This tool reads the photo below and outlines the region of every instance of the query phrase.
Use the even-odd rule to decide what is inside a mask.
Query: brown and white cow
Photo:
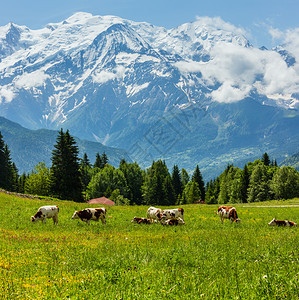
[[[238,217],[236,210],[234,207],[222,206],[221,205],[218,209],[217,213],[220,217],[222,224],[224,219],[228,219],[232,222],[239,222],[241,221]]]
[[[56,224],[58,223],[58,216],[59,210],[58,206],[54,205],[50,206],[43,206],[38,209],[37,213],[33,216],[31,216],[31,221],[34,222],[38,221],[42,221],[42,223],[46,223],[46,219],[51,218],[53,219],[53,223]]]
[[[296,223],[292,221],[282,220],[276,220],[274,217],[273,220],[269,223],[268,224],[268,225],[273,226],[281,226],[296,227],[297,225]]]
[[[161,219],[162,215],[162,210],[159,208],[153,207],[149,207],[147,211],[147,218],[151,219],[152,220],[157,220],[159,221]]]
[[[179,225],[183,225],[185,224],[184,220],[180,217],[179,217],[176,219],[167,219],[164,215],[161,219],[160,223],[163,225],[167,225],[171,226],[175,225],[175,226]]]
[[[139,217],[134,217],[131,222],[131,223],[144,224],[149,224],[153,223],[153,220],[151,219]]]
[[[182,208],[179,208],[175,209],[166,209],[162,211],[162,217],[166,217],[166,219],[176,219],[180,217],[183,221],[184,217],[184,209]]]
[[[102,223],[105,224],[106,224],[106,212],[107,212],[106,208],[87,208],[79,211],[75,211],[72,217],[72,219],[81,219],[83,222],[87,222],[89,225],[91,220],[94,221],[99,221],[101,218]]]

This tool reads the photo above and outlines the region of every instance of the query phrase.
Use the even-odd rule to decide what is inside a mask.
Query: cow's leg
[[[101,218],[102,224],[106,224],[106,220],[105,215],[102,215]]]
[[[58,224],[58,216],[54,216],[53,219],[54,226],[56,224]]]

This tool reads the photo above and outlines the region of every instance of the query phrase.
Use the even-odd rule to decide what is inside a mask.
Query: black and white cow
[[[54,205],[50,206],[44,206],[40,207],[35,215],[31,217],[31,221],[34,222],[38,221],[42,221],[42,223],[46,223],[46,219],[51,218],[53,219],[54,224],[57,224],[58,222],[58,216],[59,210],[58,206]]]
[[[162,211],[162,217],[165,217],[167,219],[176,219],[180,217],[183,221],[184,219],[184,209],[182,208],[179,208],[175,209],[166,209]]]
[[[97,221],[101,220],[103,224],[106,224],[106,212],[107,212],[106,208],[87,208],[79,211],[75,211],[72,217],[72,219],[80,219],[83,221],[88,223],[89,225],[91,220],[96,221]]]

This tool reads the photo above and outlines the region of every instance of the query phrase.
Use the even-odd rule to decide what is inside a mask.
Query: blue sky
[[[264,45],[269,48],[278,44],[280,41],[273,41],[268,31],[271,27],[283,31],[299,27],[299,0],[224,0],[183,0],[97,0],[53,0],[49,1],[33,0],[15,0],[5,1],[1,1],[0,20],[0,26],[13,22],[20,25],[25,25],[33,29],[38,29],[49,23],[59,22],[67,18],[74,13],[80,11],[88,12],[97,15],[114,15],[135,21],[145,21],[157,26],[162,26],[166,28],[172,28],[185,23],[195,21],[197,16],[220,17],[225,21],[242,28],[248,32],[247,38],[257,47]]]

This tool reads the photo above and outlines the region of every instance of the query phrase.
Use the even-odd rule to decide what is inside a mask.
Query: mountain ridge
[[[32,171],[34,167],[40,162],[44,162],[49,168],[51,165],[51,161],[52,151],[56,142],[58,134],[58,131],[46,129],[31,130],[23,127],[19,124],[2,117],[0,117],[0,131],[3,136],[3,140],[8,146],[11,153],[11,158],[20,172],[20,174],[24,172],[28,173]],[[128,162],[132,162],[132,160],[124,150],[105,146],[99,143],[80,139],[74,137],[79,150],[79,158],[83,158],[85,152],[92,164],[95,160],[97,153],[102,154],[105,152],[109,160],[109,163],[118,168],[120,160],[124,159]]]
[[[187,23],[172,29],[167,29],[142,22],[136,22],[113,16],[96,16],[86,13],[77,13],[61,22],[49,24],[42,29],[32,30],[26,27],[11,24],[0,28],[0,115],[31,129],[44,128],[50,129],[69,128],[72,134],[84,139],[97,141],[107,145],[126,149],[134,160],[148,166],[153,159],[164,158],[171,164],[179,162],[178,157],[188,156],[188,165],[183,167],[191,169],[198,163],[203,169],[213,165],[213,161],[239,151],[230,140],[232,131],[236,135],[235,141],[243,155],[237,159],[242,162],[246,157],[246,149],[251,146],[246,143],[246,136],[251,135],[255,155],[260,155],[258,149],[277,153],[277,142],[283,145],[283,152],[278,156],[289,155],[295,152],[298,123],[289,122],[292,114],[297,121],[298,115],[298,80],[296,55],[288,45],[272,50],[254,48],[246,38],[244,31],[217,18],[200,18],[192,23]],[[259,128],[254,126],[256,115],[261,123]],[[267,124],[267,118],[273,120],[273,124]],[[258,112],[251,112],[250,106],[254,107]],[[290,141],[289,145],[284,145],[284,140]],[[228,115],[221,113],[221,107]],[[272,118],[277,113],[278,119]],[[238,119],[239,114],[244,120]],[[248,134],[244,128],[249,128]]]

